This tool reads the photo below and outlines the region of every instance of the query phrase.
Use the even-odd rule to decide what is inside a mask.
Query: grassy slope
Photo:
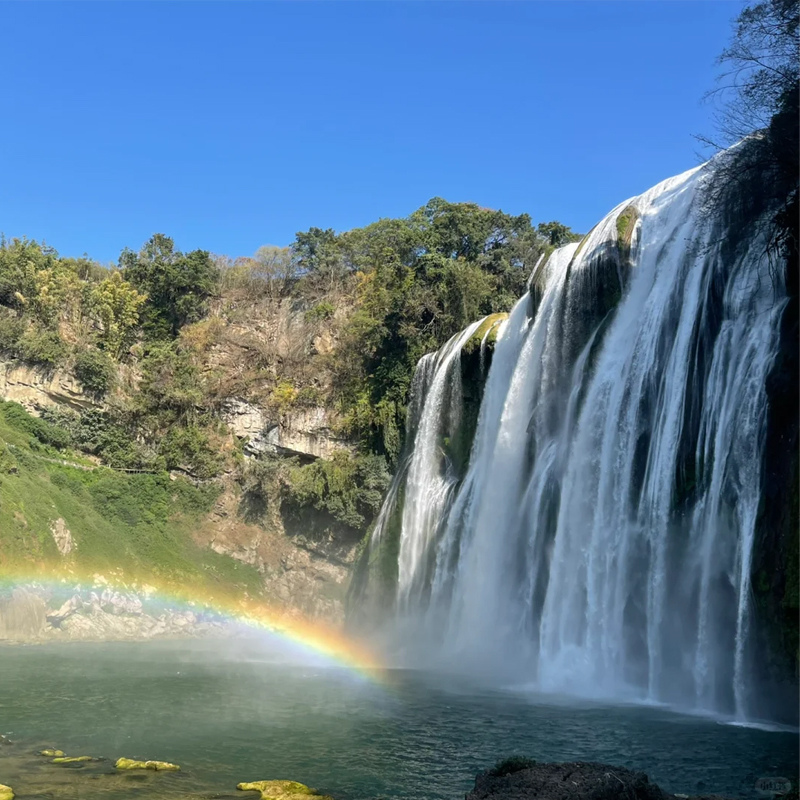
[[[195,545],[190,535],[215,501],[216,490],[213,486],[197,487],[182,479],[172,481],[167,474],[125,474],[103,468],[90,471],[52,463],[45,459],[64,459],[70,456],[42,446],[33,436],[12,426],[0,412],[0,452],[7,443],[17,471],[0,474],[0,575],[45,571],[72,572],[77,576],[99,572],[107,576],[122,570],[125,580],[152,581],[158,585],[189,586],[252,596],[261,594],[261,577],[254,568]],[[77,546],[68,557],[60,556],[51,533],[51,523],[63,518]]]

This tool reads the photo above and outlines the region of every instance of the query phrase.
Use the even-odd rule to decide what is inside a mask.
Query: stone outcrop
[[[293,800],[294,798],[313,797],[319,800],[334,800],[329,796],[324,796],[315,790],[294,781],[279,780],[244,782],[237,784],[237,789],[244,791],[258,791],[262,800]]]
[[[264,585],[271,603],[296,609],[305,616],[339,623],[344,618],[344,601],[351,568],[356,556],[358,536],[344,537],[320,524],[315,531],[309,530],[302,520],[286,519],[275,509],[269,510],[263,525],[249,524],[242,519],[235,495],[227,494],[220,498],[210,518],[195,534],[195,541],[200,545],[255,567],[264,576]]]
[[[598,763],[573,762],[536,764],[504,774],[492,774],[503,769],[478,774],[473,791],[466,795],[466,800],[543,800],[645,800],[674,800],[677,796],[686,799],[687,795],[673,795],[663,791],[655,784],[651,783],[644,773]],[[701,796],[691,800],[714,800],[715,795]]]
[[[68,556],[76,546],[71,533],[66,524],[64,518],[59,518],[51,523],[50,529],[57,548],[59,552],[62,556]]]
[[[179,765],[169,762],[150,760],[144,761],[125,758],[121,757],[115,762],[115,768],[121,770],[141,770],[139,769],[158,771],[180,771],[181,769]]]
[[[54,603],[48,590],[31,585],[17,588],[7,596],[0,598],[0,641],[18,642],[72,640],[96,641],[165,638],[218,634],[226,631],[226,626],[217,617],[190,610],[177,610],[169,608],[154,608],[148,612],[144,607],[145,594],[139,595],[134,592],[118,592],[99,586],[83,589],[76,587],[73,595],[64,602]]]
[[[0,397],[6,400],[18,402],[30,411],[35,412],[40,408],[52,406],[66,406],[78,410],[96,406],[96,401],[84,391],[80,383],[74,375],[67,370],[50,371],[25,365],[16,360],[4,361],[0,359]]]
[[[337,450],[352,449],[352,443],[334,435],[332,430],[334,423],[333,413],[325,407],[317,406],[285,410],[279,414],[273,414],[258,406],[235,397],[224,404],[221,415],[233,434],[246,441],[244,449],[246,455],[255,456],[270,454],[316,458],[330,458]]]

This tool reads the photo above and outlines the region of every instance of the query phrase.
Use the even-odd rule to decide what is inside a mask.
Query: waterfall
[[[442,449],[442,440],[458,435],[461,385],[458,354],[482,323],[476,323],[420,362],[415,375],[407,457],[372,536],[378,542],[391,514],[399,521],[395,612],[395,633],[412,661],[423,653],[448,666],[522,680],[542,690],[671,704],[746,718],[753,715],[748,664],[752,658],[750,566],[759,504],[767,406],[765,380],[776,351],[781,304],[763,266],[766,243],[759,235],[739,236],[720,209],[703,214],[702,191],[709,172],[698,167],[616,207],[581,243],[560,248],[534,270],[529,289],[500,328],[485,385],[467,468],[457,471]]]

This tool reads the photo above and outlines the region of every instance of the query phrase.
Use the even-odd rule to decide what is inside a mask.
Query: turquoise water
[[[755,780],[766,775],[798,776],[798,734],[736,727],[651,707],[613,707],[483,688],[445,676],[396,671],[383,686],[350,672],[312,663],[292,663],[276,652],[228,641],[193,641],[177,643],[67,644],[0,648],[0,729],[17,743],[0,749],[0,783],[11,783],[20,798],[54,797],[36,786],[87,777],[86,786],[64,797],[136,797],[158,780],[158,796],[235,796],[236,782],[291,778],[325,791],[338,800],[413,798],[420,800],[459,800],[472,785],[475,773],[509,754],[522,753],[540,760],[593,760],[641,769],[666,789],[676,792],[713,792],[752,797]],[[120,756],[174,761],[183,766],[181,775],[147,775],[147,784],[131,782],[119,790],[112,784],[113,760]],[[32,760],[35,750],[48,744],[73,755],[97,755],[112,761],[86,767],[83,773]]]

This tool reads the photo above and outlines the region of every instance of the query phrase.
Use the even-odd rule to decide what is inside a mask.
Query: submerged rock
[[[9,786],[0,783],[0,800],[14,800],[15,795],[13,791]]]
[[[5,745],[10,745],[13,743],[12,742],[9,738],[5,736],[0,734],[0,746]]]
[[[237,785],[237,789],[245,791],[257,791],[261,793],[262,800],[291,800],[306,796],[318,798],[318,800],[334,800],[330,797],[321,795],[317,791],[297,782],[281,780],[273,780],[269,781],[244,782]]]
[[[39,755],[54,758],[52,757],[62,758],[65,756],[65,752],[61,750],[57,749],[47,749],[40,751]]]
[[[80,756],[76,757],[57,757],[52,760],[52,763],[57,764],[66,764],[86,762],[100,761],[101,759],[89,756]]]
[[[126,770],[132,770],[143,769],[159,771],[180,771],[180,766],[169,762],[150,760],[144,761],[125,758],[118,758],[115,764],[115,769]]]
[[[545,800],[644,800],[671,800],[676,796],[665,792],[651,782],[646,774],[604,764],[579,762],[538,764],[528,761],[517,770],[513,765],[514,758],[501,763],[493,770],[479,774],[476,778],[474,790],[466,795],[465,800]],[[509,769],[502,768],[507,764],[511,765]]]

